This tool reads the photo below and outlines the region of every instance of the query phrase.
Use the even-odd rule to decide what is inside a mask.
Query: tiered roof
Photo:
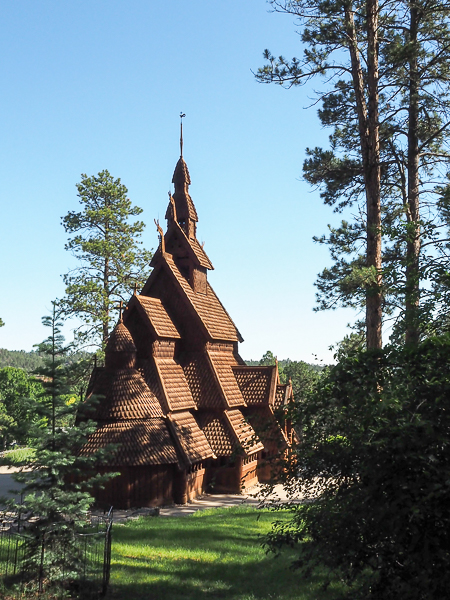
[[[98,423],[97,431],[90,436],[84,451],[92,451],[109,443],[119,443],[117,451],[111,454],[110,466],[178,463],[181,469],[209,459],[239,455],[251,456],[265,448],[263,436],[259,438],[252,424],[269,419],[271,432],[278,431],[279,439],[284,439],[274,419],[273,408],[287,401],[286,389],[280,387],[276,367],[247,367],[237,352],[238,343],[244,340],[207,280],[207,271],[214,267],[196,237],[197,212],[189,194],[190,176],[185,160],[181,156],[174,173],[175,193],[170,198],[166,216],[168,222],[167,229],[152,260],[153,270],[140,295],[133,295],[123,316],[111,335],[107,346],[105,367],[94,370],[88,392],[101,398],[92,416]]]
[[[174,412],[169,415],[169,421],[180,449],[184,455],[185,462],[191,465],[209,458],[215,458],[214,453],[206,438],[204,433],[198,425],[193,415],[187,410],[182,412]]]
[[[176,327],[167,313],[160,299],[147,296],[138,295],[134,295],[130,303],[134,302],[140,309],[141,314],[145,315],[148,323],[153,330],[156,337],[162,338],[177,339],[181,337]]]
[[[95,432],[89,436],[88,440],[82,450],[82,454],[88,455],[113,444],[106,463],[109,467],[129,466],[139,466],[163,464],[173,464],[179,461],[173,443],[163,419],[159,419],[128,421],[115,421],[107,423],[99,424]]]
[[[161,277],[160,270],[164,270],[165,274],[168,274],[170,281],[175,284],[183,300],[185,307],[185,311],[190,313],[192,319],[198,320],[200,325],[210,340],[238,341],[244,340],[208,282],[206,286],[206,293],[196,293],[187,279],[181,272],[171,254],[160,252],[158,260],[152,264],[159,268],[153,272],[142,290],[142,295],[151,295],[151,290],[155,280]]]

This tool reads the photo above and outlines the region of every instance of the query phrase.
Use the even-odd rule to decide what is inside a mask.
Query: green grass
[[[31,448],[19,448],[6,452],[0,459],[0,465],[20,466],[32,460],[35,454],[35,450]]]
[[[343,590],[339,584],[332,584],[325,592],[321,587],[323,581],[319,575],[307,580],[302,579],[299,573],[290,569],[290,565],[295,555],[291,550],[277,558],[266,554],[260,543],[260,536],[269,530],[275,514],[246,507],[199,511],[190,517],[147,517],[123,525],[115,524],[113,529],[112,561],[110,587],[106,598],[117,600],[270,600],[336,600],[342,597]],[[277,513],[276,519],[284,518],[283,513]]]

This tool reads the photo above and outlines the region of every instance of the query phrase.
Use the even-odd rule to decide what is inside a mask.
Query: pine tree
[[[23,500],[20,505],[10,500],[10,507],[27,515],[28,523],[24,531],[26,538],[26,553],[23,572],[30,583],[47,580],[50,586],[58,586],[75,576],[79,568],[80,548],[76,540],[76,524],[85,518],[93,500],[89,492],[93,485],[101,485],[106,478],[95,473],[94,464],[97,456],[84,457],[77,455],[88,434],[95,430],[95,424],[87,420],[68,427],[68,423],[73,423],[77,405],[70,400],[73,395],[70,383],[72,379],[72,367],[67,359],[71,346],[65,346],[61,330],[62,323],[57,304],[53,303],[52,315],[43,318],[43,324],[50,329],[50,336],[39,345],[39,351],[44,357],[44,365],[35,371],[42,379],[44,389],[39,402],[39,415],[46,425],[35,432],[36,444],[31,470],[16,474],[16,479],[23,484],[22,492]],[[42,546],[47,547],[43,561]]]
[[[371,1],[345,0],[273,0],[274,9],[297,17],[304,49],[303,60],[289,60],[264,53],[269,62],[256,75],[261,82],[273,82],[290,87],[302,84],[319,74],[325,76],[329,86],[320,94],[321,106],[319,117],[323,125],[332,128],[329,151],[319,148],[308,149],[303,169],[305,180],[320,187],[323,200],[337,211],[353,206],[353,222],[344,221],[327,235],[314,239],[329,246],[334,264],[320,274],[317,282],[319,309],[327,309],[340,305],[358,307],[365,305],[368,347],[379,345],[371,342],[371,312],[369,304],[375,299],[386,315],[400,313],[402,330],[408,343],[417,343],[424,322],[420,299],[430,315],[428,286],[420,286],[421,281],[430,277],[429,258],[439,241],[442,226],[436,206],[435,183],[441,181],[449,158],[447,133],[450,122],[449,68],[450,30],[449,25],[450,3],[436,0],[388,1],[379,7]],[[377,260],[373,260],[371,233],[377,234]],[[377,194],[379,210],[371,211],[370,205]]]
[[[119,179],[114,179],[106,169],[96,176],[88,177],[83,173],[81,182],[77,184],[78,196],[83,209],[79,212],[70,211],[62,220],[65,231],[72,236],[65,247],[80,261],[80,265],[63,276],[67,291],[61,302],[61,308],[65,316],[76,316],[83,322],[77,331],[77,339],[80,344],[90,343],[104,348],[111,328],[111,311],[119,300],[128,301],[135,285],[142,286],[148,277],[150,270],[151,253],[140,247],[143,243],[139,240],[145,226],[142,221],[127,222],[129,219],[142,213],[142,209],[133,205],[127,196],[128,190]]]

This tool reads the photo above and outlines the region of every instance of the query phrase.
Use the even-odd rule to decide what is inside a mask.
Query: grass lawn
[[[4,454],[0,459],[0,465],[4,465],[19,466],[33,459],[35,454],[35,450],[31,448],[18,448],[5,452]]]
[[[325,591],[321,589],[322,579],[318,576],[305,580],[289,568],[294,555],[290,550],[277,559],[272,555],[266,555],[260,544],[259,537],[270,529],[272,520],[282,518],[282,513],[275,514],[246,507],[200,511],[188,517],[146,517],[123,525],[115,524],[113,529],[112,561],[110,587],[106,598],[113,600],[197,600],[207,599],[238,600],[336,600],[342,597],[343,588],[338,584],[332,585]]]

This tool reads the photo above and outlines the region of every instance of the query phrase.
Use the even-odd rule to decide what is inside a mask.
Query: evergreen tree
[[[330,229],[329,235],[314,239],[329,246],[334,264],[320,274],[317,282],[319,309],[333,308],[338,305],[358,307],[366,305],[367,346],[376,347],[370,335],[374,313],[367,304],[377,298],[387,315],[400,310],[406,342],[417,343],[424,321],[420,303],[421,293],[428,316],[433,314],[427,285],[420,288],[420,281],[430,277],[429,260],[439,242],[442,226],[436,206],[435,185],[445,173],[449,155],[447,133],[450,121],[449,74],[450,31],[449,26],[450,3],[436,0],[388,1],[378,7],[375,3],[355,0],[273,0],[274,9],[297,17],[304,46],[304,58],[290,61],[281,56],[277,59],[268,51],[264,54],[270,62],[257,73],[258,80],[289,86],[300,85],[320,74],[326,77],[330,87],[322,92],[319,116],[323,125],[332,128],[329,151],[319,148],[307,149],[308,157],[303,166],[305,179],[321,188],[322,199],[339,211],[356,204],[354,222],[343,221],[339,227]],[[378,234],[377,261],[372,260],[371,231]],[[369,198],[379,194],[379,212],[371,212]],[[361,142],[364,129],[366,145]],[[382,236],[384,240],[383,256],[381,252]]]
[[[282,362],[282,373],[281,382],[284,383],[291,382],[293,390],[294,399],[296,403],[302,402],[311,391],[316,387],[321,376],[321,371],[313,369],[313,366],[308,364],[303,361],[295,361],[287,360]]]
[[[323,576],[325,566],[353,589],[348,598],[391,600],[440,600],[448,596],[450,581],[450,513],[448,506],[450,487],[450,427],[448,366],[450,354],[450,339],[448,335],[437,338],[430,338],[416,346],[411,344],[367,352],[354,350],[338,364],[325,371],[315,388],[297,406],[295,426],[302,442],[287,455],[279,474],[287,479],[285,489],[292,502],[277,508],[291,511],[290,519],[274,522],[273,530],[266,540],[268,547],[277,552],[283,547],[296,548],[298,560],[294,563],[307,577],[317,568]],[[314,500],[299,503],[298,498]]]
[[[81,182],[77,184],[78,196],[83,209],[79,212],[70,211],[62,220],[65,231],[72,236],[65,246],[80,260],[80,265],[63,276],[66,287],[66,294],[61,303],[61,308],[65,316],[76,316],[83,322],[77,331],[77,340],[81,343],[89,342],[104,347],[111,328],[111,311],[117,301],[128,301],[135,285],[142,286],[148,277],[150,270],[151,253],[140,247],[142,243],[139,239],[145,226],[141,220],[129,223],[129,219],[142,213],[142,209],[132,205],[127,195],[128,190],[119,179],[115,180],[105,169],[96,176],[88,177],[83,173]]]
[[[106,477],[95,474],[94,463],[98,455],[89,457],[79,456],[78,452],[86,440],[87,435],[95,429],[95,424],[86,420],[74,426],[74,416],[77,410],[77,403],[70,401],[71,395],[72,367],[66,359],[71,347],[65,346],[61,330],[62,323],[57,306],[54,302],[52,315],[43,318],[43,324],[51,329],[49,337],[39,345],[39,350],[44,357],[44,365],[36,371],[42,378],[44,388],[40,398],[39,415],[46,425],[36,431],[35,455],[30,466],[31,470],[16,474],[16,479],[24,484],[22,489],[23,501],[21,506],[9,501],[10,507],[28,515],[29,523],[24,532],[26,536],[26,556],[24,566],[25,575],[30,582],[48,580],[51,586],[57,586],[77,573],[80,547],[76,542],[76,523],[85,518],[93,500],[89,492],[93,485],[101,485]],[[48,545],[43,565],[41,551],[44,543]]]

